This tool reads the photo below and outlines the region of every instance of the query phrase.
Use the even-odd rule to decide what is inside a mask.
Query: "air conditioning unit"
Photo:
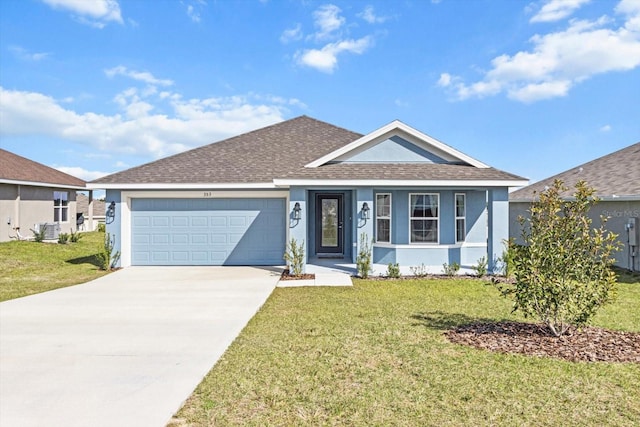
[[[42,223],[38,225],[40,230],[44,227],[45,231],[45,235],[44,239],[47,240],[57,240],[59,236],[61,228],[59,223]]]

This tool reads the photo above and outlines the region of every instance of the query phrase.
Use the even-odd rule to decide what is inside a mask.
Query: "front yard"
[[[354,288],[278,288],[199,386],[171,424],[176,426],[191,425],[436,425],[440,426],[483,425],[555,426],[560,425],[640,425],[640,365],[635,363],[569,362],[556,359],[493,353],[450,343],[442,333],[455,326],[477,320],[513,320],[510,303],[499,296],[495,289],[478,281],[462,280],[424,280],[370,281],[356,280]],[[618,300],[599,314],[594,322],[600,327],[640,332],[640,280],[635,276],[620,285]]]
[[[92,232],[83,234],[79,242],[64,245],[53,243],[38,243],[31,241],[15,241],[0,243],[0,301],[12,299],[89,281],[106,274],[97,267],[97,262],[94,255],[99,252],[104,240],[104,233]]]

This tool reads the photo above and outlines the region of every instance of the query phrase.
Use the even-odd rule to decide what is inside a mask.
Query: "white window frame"
[[[375,200],[375,223],[376,243],[392,243],[392,216],[393,202],[393,198],[391,193],[375,193]],[[389,216],[378,216],[377,212],[378,202],[378,196],[389,196]],[[389,224],[389,241],[383,241],[379,240],[378,225],[378,219],[388,220]]]
[[[408,219],[409,242],[410,245],[436,245],[440,243],[440,195],[439,193],[409,193],[408,202],[408,213],[409,221]],[[435,220],[437,227],[437,238],[436,242],[412,242],[412,220]],[[437,217],[412,217],[412,196],[435,196],[437,203]]]
[[[53,217],[55,222],[62,223],[69,223],[69,191],[54,191],[53,193],[54,213]],[[64,211],[66,214],[66,220],[62,220]],[[56,204],[56,200],[61,200],[60,204]],[[61,202],[64,200],[66,201],[66,205]],[[61,197],[66,194],[65,198]],[[58,197],[56,196],[61,195]]]
[[[455,216],[454,225],[455,239],[456,243],[465,243],[467,234],[466,227],[466,205],[467,207],[466,198],[466,193],[455,193],[454,196],[454,218]],[[458,196],[462,196],[463,200],[463,216],[458,216],[458,206],[457,204]],[[458,239],[458,221],[462,220],[463,232],[463,239],[461,240]]]

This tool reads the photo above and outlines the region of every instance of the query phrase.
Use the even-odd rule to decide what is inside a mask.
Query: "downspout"
[[[14,222],[13,226],[14,230],[19,230],[20,228],[20,214],[21,192],[21,185],[17,184],[17,193],[14,206]]]

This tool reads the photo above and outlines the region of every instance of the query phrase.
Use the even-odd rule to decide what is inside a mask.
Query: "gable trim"
[[[380,128],[312,162],[308,163],[305,167],[314,168],[321,166],[361,147],[396,130],[402,131],[412,137],[424,142],[440,151],[471,165],[478,168],[489,168],[489,166],[419,131],[405,124],[398,120],[396,120]]]

